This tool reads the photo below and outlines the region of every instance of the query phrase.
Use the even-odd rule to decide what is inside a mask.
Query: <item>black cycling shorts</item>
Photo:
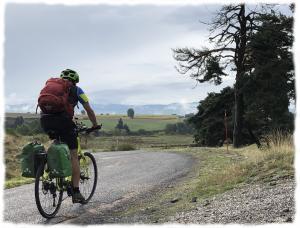
[[[68,115],[64,113],[61,113],[57,114],[41,114],[41,116],[40,120],[42,129],[50,136],[54,131],[56,136],[58,136],[61,141],[67,144],[70,150],[74,149],[78,149],[78,143],[77,139],[78,135],[75,130],[76,126],[75,124],[70,117],[66,116]]]

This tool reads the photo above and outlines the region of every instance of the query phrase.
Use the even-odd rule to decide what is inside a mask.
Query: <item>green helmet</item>
[[[67,79],[75,83],[78,83],[79,81],[79,76],[76,71],[70,70],[72,69],[65,69],[67,70],[63,70],[61,73],[60,77],[64,79]]]

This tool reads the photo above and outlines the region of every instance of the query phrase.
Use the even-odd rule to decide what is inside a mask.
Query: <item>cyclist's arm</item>
[[[87,113],[88,117],[92,123],[94,128],[95,127],[98,125],[95,113],[94,112],[89,103],[90,102],[86,102],[82,104]]]
[[[89,99],[88,98],[84,92],[80,87],[77,87],[77,94],[79,102],[80,102],[86,111],[88,116],[94,127],[98,126],[96,117],[94,112],[89,103]]]

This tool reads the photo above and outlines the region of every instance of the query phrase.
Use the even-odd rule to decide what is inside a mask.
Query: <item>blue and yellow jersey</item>
[[[77,88],[77,95],[78,101],[82,104],[89,102],[89,100],[85,93],[84,92],[80,87],[76,86]]]

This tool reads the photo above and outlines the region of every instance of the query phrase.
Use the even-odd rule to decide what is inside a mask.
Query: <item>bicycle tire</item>
[[[58,180],[60,184],[61,182],[62,184],[63,178],[56,178],[52,180],[51,179],[45,180],[40,179],[43,177],[44,172],[45,164],[41,164],[38,169],[36,174],[35,183],[35,199],[37,207],[40,213],[43,217],[48,219],[52,218],[56,215],[60,208],[62,202],[63,192],[62,188],[61,190],[55,189],[55,194],[58,190],[58,201],[53,206],[53,195],[50,191],[50,189],[47,191],[45,186],[47,182],[49,188],[53,187],[54,185],[56,189],[58,185]],[[50,205],[49,209],[50,207],[49,213],[44,203],[48,203],[46,202],[42,202],[41,195],[42,193],[44,196],[49,193],[50,197],[52,194],[52,209]],[[43,191],[44,189],[44,192],[40,192],[40,188],[41,186]]]
[[[97,185],[98,174],[98,170],[95,158],[94,157],[90,152],[85,152],[84,155],[85,159],[90,159],[91,163],[87,162],[89,164],[86,166],[80,165],[80,182],[79,184],[80,190],[85,199],[85,201],[81,204],[85,204],[88,203],[93,196],[95,192]],[[84,158],[80,158],[80,160],[82,159]]]

